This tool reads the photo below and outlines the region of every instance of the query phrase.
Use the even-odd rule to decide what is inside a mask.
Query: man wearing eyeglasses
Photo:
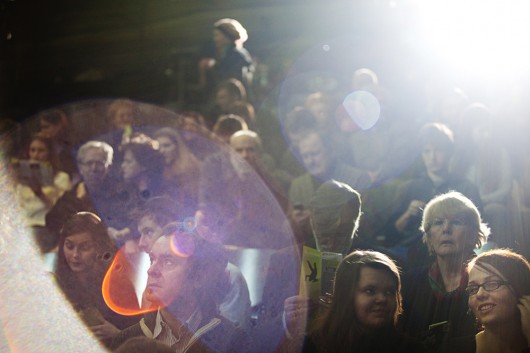
[[[46,227],[52,235],[58,234],[65,221],[73,214],[83,211],[92,212],[96,214],[106,223],[108,217],[114,213],[115,201],[113,197],[116,184],[116,181],[111,177],[109,172],[112,165],[113,157],[113,150],[111,146],[104,142],[98,141],[89,141],[82,145],[77,152],[77,160],[78,168],[81,179],[73,188],[62,196],[46,216]]]

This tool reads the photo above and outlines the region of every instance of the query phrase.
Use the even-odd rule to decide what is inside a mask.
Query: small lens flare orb
[[[378,121],[380,117],[381,109],[378,99],[370,92],[360,90],[347,95],[342,104],[348,115],[355,123],[358,126],[363,130],[367,130],[373,127]]]
[[[195,244],[194,237],[191,233],[187,232],[176,232],[172,237],[170,245],[172,250],[174,254],[180,257],[187,258],[193,255],[195,251]]]

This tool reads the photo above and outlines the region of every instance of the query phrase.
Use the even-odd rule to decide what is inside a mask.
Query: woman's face
[[[229,38],[224,34],[220,31],[214,28],[212,36],[214,44],[217,49],[221,49],[227,46],[230,42]]]
[[[161,153],[164,157],[166,165],[170,165],[178,159],[178,146],[169,138],[165,136],[157,137],[157,141],[159,142],[159,149]]]
[[[49,159],[49,152],[50,152],[47,147],[46,144],[39,140],[35,140],[33,141],[32,141],[29,147],[29,158],[30,160],[39,161],[48,161]]]
[[[131,151],[127,150],[124,155],[123,161],[121,166],[122,174],[124,180],[131,180],[137,177],[147,169],[139,163]]]
[[[452,216],[433,218],[428,234],[428,240],[430,248],[434,254],[440,257],[461,255],[472,248],[473,232],[472,228],[457,216]]]
[[[469,294],[468,304],[475,316],[485,327],[499,325],[516,320],[519,320],[517,313],[517,305],[518,301],[512,289],[509,284],[501,284],[498,288],[487,292],[483,287],[479,288],[477,293],[473,295]],[[475,285],[482,285],[487,282],[492,281],[497,281],[506,282],[501,274],[492,267],[488,265],[488,269],[476,265],[470,270],[468,287]]]
[[[354,299],[355,313],[358,320],[364,329],[369,332],[385,326],[393,322],[395,313],[397,309],[397,287],[396,282],[392,275],[386,270],[362,266],[358,286],[355,292]]]
[[[89,271],[93,268],[96,260],[96,246],[90,233],[86,232],[78,233],[66,237],[63,247],[66,261],[71,270],[77,273]]]

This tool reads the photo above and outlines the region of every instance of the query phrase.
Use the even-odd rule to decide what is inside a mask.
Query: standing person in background
[[[220,82],[227,79],[234,78],[242,82],[248,89],[252,81],[254,69],[254,64],[251,55],[243,46],[248,38],[247,30],[236,20],[228,18],[223,18],[214,23],[213,35],[214,51],[213,56],[202,58],[199,62],[199,87],[209,89],[215,89]]]
[[[455,352],[455,344],[472,342],[476,333],[475,321],[468,312],[466,288],[468,279],[466,268],[467,263],[474,255],[473,250],[481,247],[485,242],[490,231],[486,224],[482,222],[478,209],[468,198],[457,192],[451,192],[437,196],[429,201],[425,208],[421,225],[423,240],[434,259],[430,265],[411,270],[405,274],[403,282],[403,296],[404,312],[399,325],[407,335],[423,340],[435,352]]]
[[[469,306],[484,329],[476,335],[476,353],[517,353],[530,351],[530,265],[524,257],[507,249],[495,249],[483,253],[471,261],[469,265],[469,283],[466,289],[469,296]]]

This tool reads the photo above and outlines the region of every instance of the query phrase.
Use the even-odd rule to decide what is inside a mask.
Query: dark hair
[[[247,93],[245,87],[242,82],[234,78],[230,78],[221,82],[217,87],[216,92],[218,92],[221,90],[226,90],[229,94],[235,100],[247,100]]]
[[[428,123],[421,128],[419,132],[419,141],[422,148],[429,144],[433,144],[441,148],[446,152],[450,154],[454,151],[454,136],[452,131],[449,127],[444,124],[440,123]]]
[[[130,141],[122,146],[123,155],[127,151],[131,152],[137,162],[146,168],[146,173],[151,181],[155,181],[161,179],[165,164],[164,158],[158,148],[158,142],[143,134],[135,134]]]
[[[513,289],[517,298],[518,299],[525,295],[530,295],[530,264],[523,256],[509,249],[494,249],[482,253],[475,258],[471,260],[467,267],[469,271],[476,266],[489,273],[495,274],[508,281],[510,285]],[[498,272],[499,273],[494,273],[492,269]]]
[[[354,346],[365,333],[355,314],[355,307],[352,301],[354,294],[358,287],[360,279],[360,275],[362,267],[368,267],[387,271],[394,278],[396,286],[396,310],[394,314],[394,320],[391,329],[393,329],[399,315],[402,311],[401,284],[399,270],[393,260],[381,253],[374,251],[366,251],[356,250],[345,257],[340,263],[336,271],[332,302],[331,306],[319,323],[314,332],[316,342],[330,352],[350,352]]]
[[[87,301],[79,298],[88,298],[93,301],[101,295],[101,284],[106,271],[112,260],[117,250],[116,246],[111,239],[108,234],[105,226],[99,217],[93,213],[89,212],[78,212],[72,216],[66,221],[61,230],[59,236],[57,266],[55,273],[58,281],[65,294],[74,304]],[[64,252],[64,245],[66,238],[72,235],[85,232],[89,233],[93,240],[97,251],[96,257],[97,261],[95,266],[88,275],[91,286],[87,288],[89,292],[83,292],[79,285],[79,281],[75,273],[72,272],[66,260]]]
[[[175,222],[167,225],[163,228],[161,237],[173,237],[182,234],[191,235],[193,241],[194,249],[189,257],[190,265],[188,269],[187,278],[193,287],[192,295],[196,296],[203,312],[208,312],[214,315],[218,313],[218,305],[221,303],[227,292],[229,287],[228,278],[225,269],[228,262],[226,253],[222,245],[205,239],[194,230],[186,231],[181,222]],[[171,311],[171,305],[167,308]],[[176,306],[181,304],[177,301]]]
[[[40,141],[45,145],[48,150],[48,160],[53,170],[54,174],[60,171],[61,167],[60,161],[58,156],[54,148],[53,140],[45,135],[41,133],[37,133],[32,135],[30,139],[26,150],[27,156],[29,159],[29,148],[31,144],[35,141]]]
[[[45,121],[53,125],[66,124],[68,123],[67,116],[62,110],[58,109],[53,109],[45,112],[44,112],[38,116],[41,121]]]
[[[316,129],[316,119],[311,111],[305,108],[301,107],[296,107],[286,115],[284,126],[285,126],[285,130],[289,133],[297,133],[308,130],[312,130]]]
[[[244,120],[244,119],[236,115],[232,114],[226,114],[228,115],[223,115],[218,118],[213,128],[213,132],[221,136],[230,136],[237,131],[242,130],[248,130],[248,126]]]
[[[138,222],[143,218],[147,216],[152,217],[155,222],[161,227],[164,227],[170,223],[178,221],[179,210],[179,206],[176,201],[166,196],[158,196],[147,200],[145,203],[131,211],[129,218]]]

